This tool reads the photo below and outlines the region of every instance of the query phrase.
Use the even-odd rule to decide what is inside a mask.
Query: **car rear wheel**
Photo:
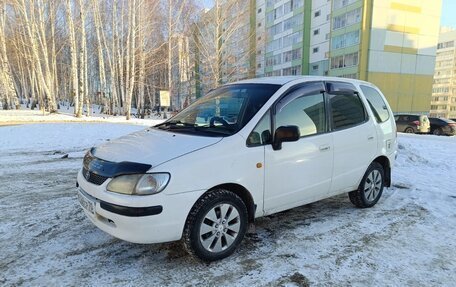
[[[219,189],[210,192],[204,195],[195,205],[192,209],[187,219],[183,235],[183,241],[185,249],[192,255],[204,261],[210,262],[222,259],[232,254],[236,249],[242,240],[246,232],[248,224],[248,215],[246,206],[240,197],[233,193],[227,190]]]
[[[349,195],[350,201],[356,206],[362,208],[372,207],[377,203],[381,196],[383,191],[384,185],[384,171],[383,166],[376,162],[373,162],[368,168],[357,190],[350,192]]]
[[[442,135],[443,133],[441,129],[440,128],[436,128],[435,130],[434,128],[433,134],[436,135]]]
[[[414,129],[410,127],[409,127],[405,129],[405,133],[415,133]]]

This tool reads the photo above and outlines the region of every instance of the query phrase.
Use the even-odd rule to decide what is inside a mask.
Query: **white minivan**
[[[377,203],[385,186],[390,186],[392,169],[396,153],[396,129],[393,114],[385,98],[376,86],[367,82],[349,79],[322,77],[293,76],[252,79],[225,85],[210,92],[176,115],[165,122],[93,148],[85,155],[82,168],[77,177],[79,201],[89,219],[102,230],[118,238],[135,243],[155,243],[182,240],[186,249],[192,254],[205,261],[219,260],[232,254],[243,238],[249,225],[257,218],[347,192],[352,203],[358,207],[371,207]]]

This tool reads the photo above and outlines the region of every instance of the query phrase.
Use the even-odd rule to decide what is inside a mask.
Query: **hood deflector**
[[[87,170],[95,174],[111,178],[119,175],[132,174],[137,174],[146,173],[153,165],[125,161],[121,162],[113,162],[107,161],[100,159],[95,156],[96,150],[95,148],[91,148],[91,150],[84,156],[83,163],[83,167]]]

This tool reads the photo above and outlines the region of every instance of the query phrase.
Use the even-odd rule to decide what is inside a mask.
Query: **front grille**
[[[96,185],[100,185],[104,183],[108,178],[109,177],[102,176],[94,173],[88,170],[84,167],[83,168],[83,175],[84,177],[87,181]]]

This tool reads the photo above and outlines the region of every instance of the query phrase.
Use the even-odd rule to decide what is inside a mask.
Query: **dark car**
[[[400,115],[396,115],[395,118],[397,129],[398,132],[413,133],[429,133],[430,131],[430,126],[428,117],[425,115],[402,114],[401,114]]]
[[[430,132],[435,135],[446,135],[451,136],[456,135],[456,122],[452,120],[444,118],[431,118],[433,117],[429,118],[429,119],[431,127],[431,131]]]

